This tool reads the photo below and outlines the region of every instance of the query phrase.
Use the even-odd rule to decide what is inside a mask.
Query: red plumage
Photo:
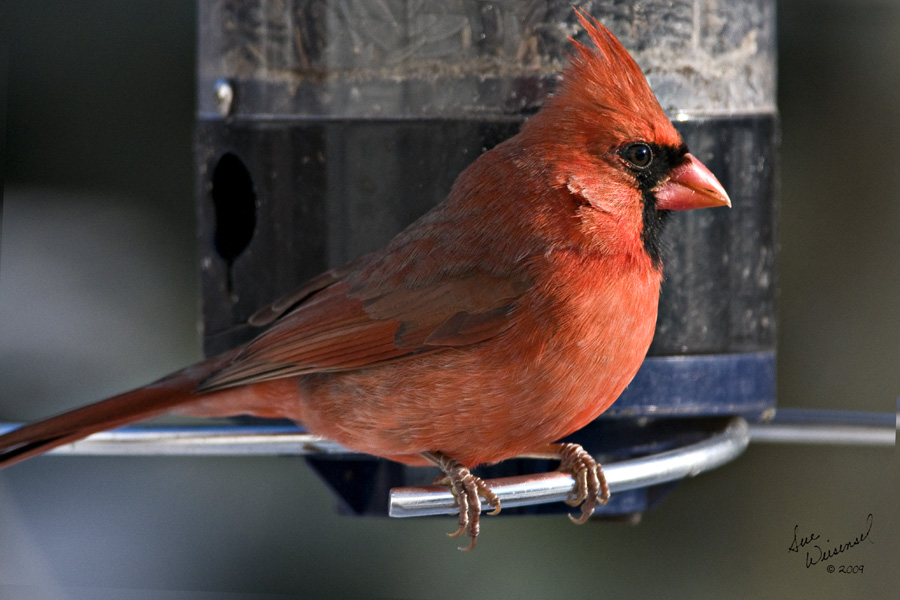
[[[478,533],[479,493],[494,505],[495,498],[464,468],[532,452],[560,452],[566,469],[591,471],[587,488],[577,490],[587,518],[604,486],[599,465],[567,448],[547,445],[585,425],[611,405],[637,372],[653,337],[662,274],[653,239],[664,211],[728,204],[727,195],[712,175],[686,151],[676,130],[665,116],[636,63],[604,26],[578,13],[595,49],[575,43],[572,59],[557,92],[516,136],[484,154],[459,176],[448,198],[379,250],[312,280],[297,292],[261,311],[251,322],[270,327],[245,346],[176,373],[153,384],[0,436],[0,468],[100,430],[171,412],[201,416],[246,415],[289,418],[352,449],[412,464],[439,463],[461,503],[460,529],[474,540]]]

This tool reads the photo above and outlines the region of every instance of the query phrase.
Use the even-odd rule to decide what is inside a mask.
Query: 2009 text
[[[837,566],[833,565],[829,565],[827,568],[828,573],[837,573],[856,574],[860,574],[864,572],[864,565],[841,565]]]

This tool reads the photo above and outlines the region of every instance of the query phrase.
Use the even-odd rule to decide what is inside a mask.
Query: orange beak
[[[654,194],[657,200],[657,208],[664,210],[679,211],[692,209],[725,206],[731,207],[731,201],[723,187],[714,175],[698,160],[689,153],[684,156],[684,162],[673,169],[669,178],[654,189]]]

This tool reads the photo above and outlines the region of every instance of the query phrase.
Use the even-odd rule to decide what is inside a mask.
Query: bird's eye
[[[648,167],[651,163],[653,159],[653,152],[650,146],[645,143],[640,142],[628,145],[620,153],[621,157],[634,167],[642,169]]]

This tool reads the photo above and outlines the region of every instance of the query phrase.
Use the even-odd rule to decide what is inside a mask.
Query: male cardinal
[[[467,534],[472,549],[478,535],[482,496],[497,513],[500,501],[469,468],[526,454],[558,457],[576,482],[569,503],[581,507],[581,523],[610,495],[601,468],[579,445],[552,443],[587,424],[613,403],[640,367],[653,337],[662,275],[659,236],[667,212],[731,204],[719,181],[690,153],[660,107],[636,62],[605,27],[579,10],[578,18],[596,48],[576,43],[558,90],[515,136],[482,155],[458,177],[447,199],[407,228],[383,248],[315,278],[294,293],[261,310],[250,323],[269,328],[248,344],[194,365],[141,388],[0,435],[0,466],[6,466],[102,430],[169,413],[203,416],[250,415],[290,419],[351,449],[409,464],[439,466],[460,507],[457,535]]]

